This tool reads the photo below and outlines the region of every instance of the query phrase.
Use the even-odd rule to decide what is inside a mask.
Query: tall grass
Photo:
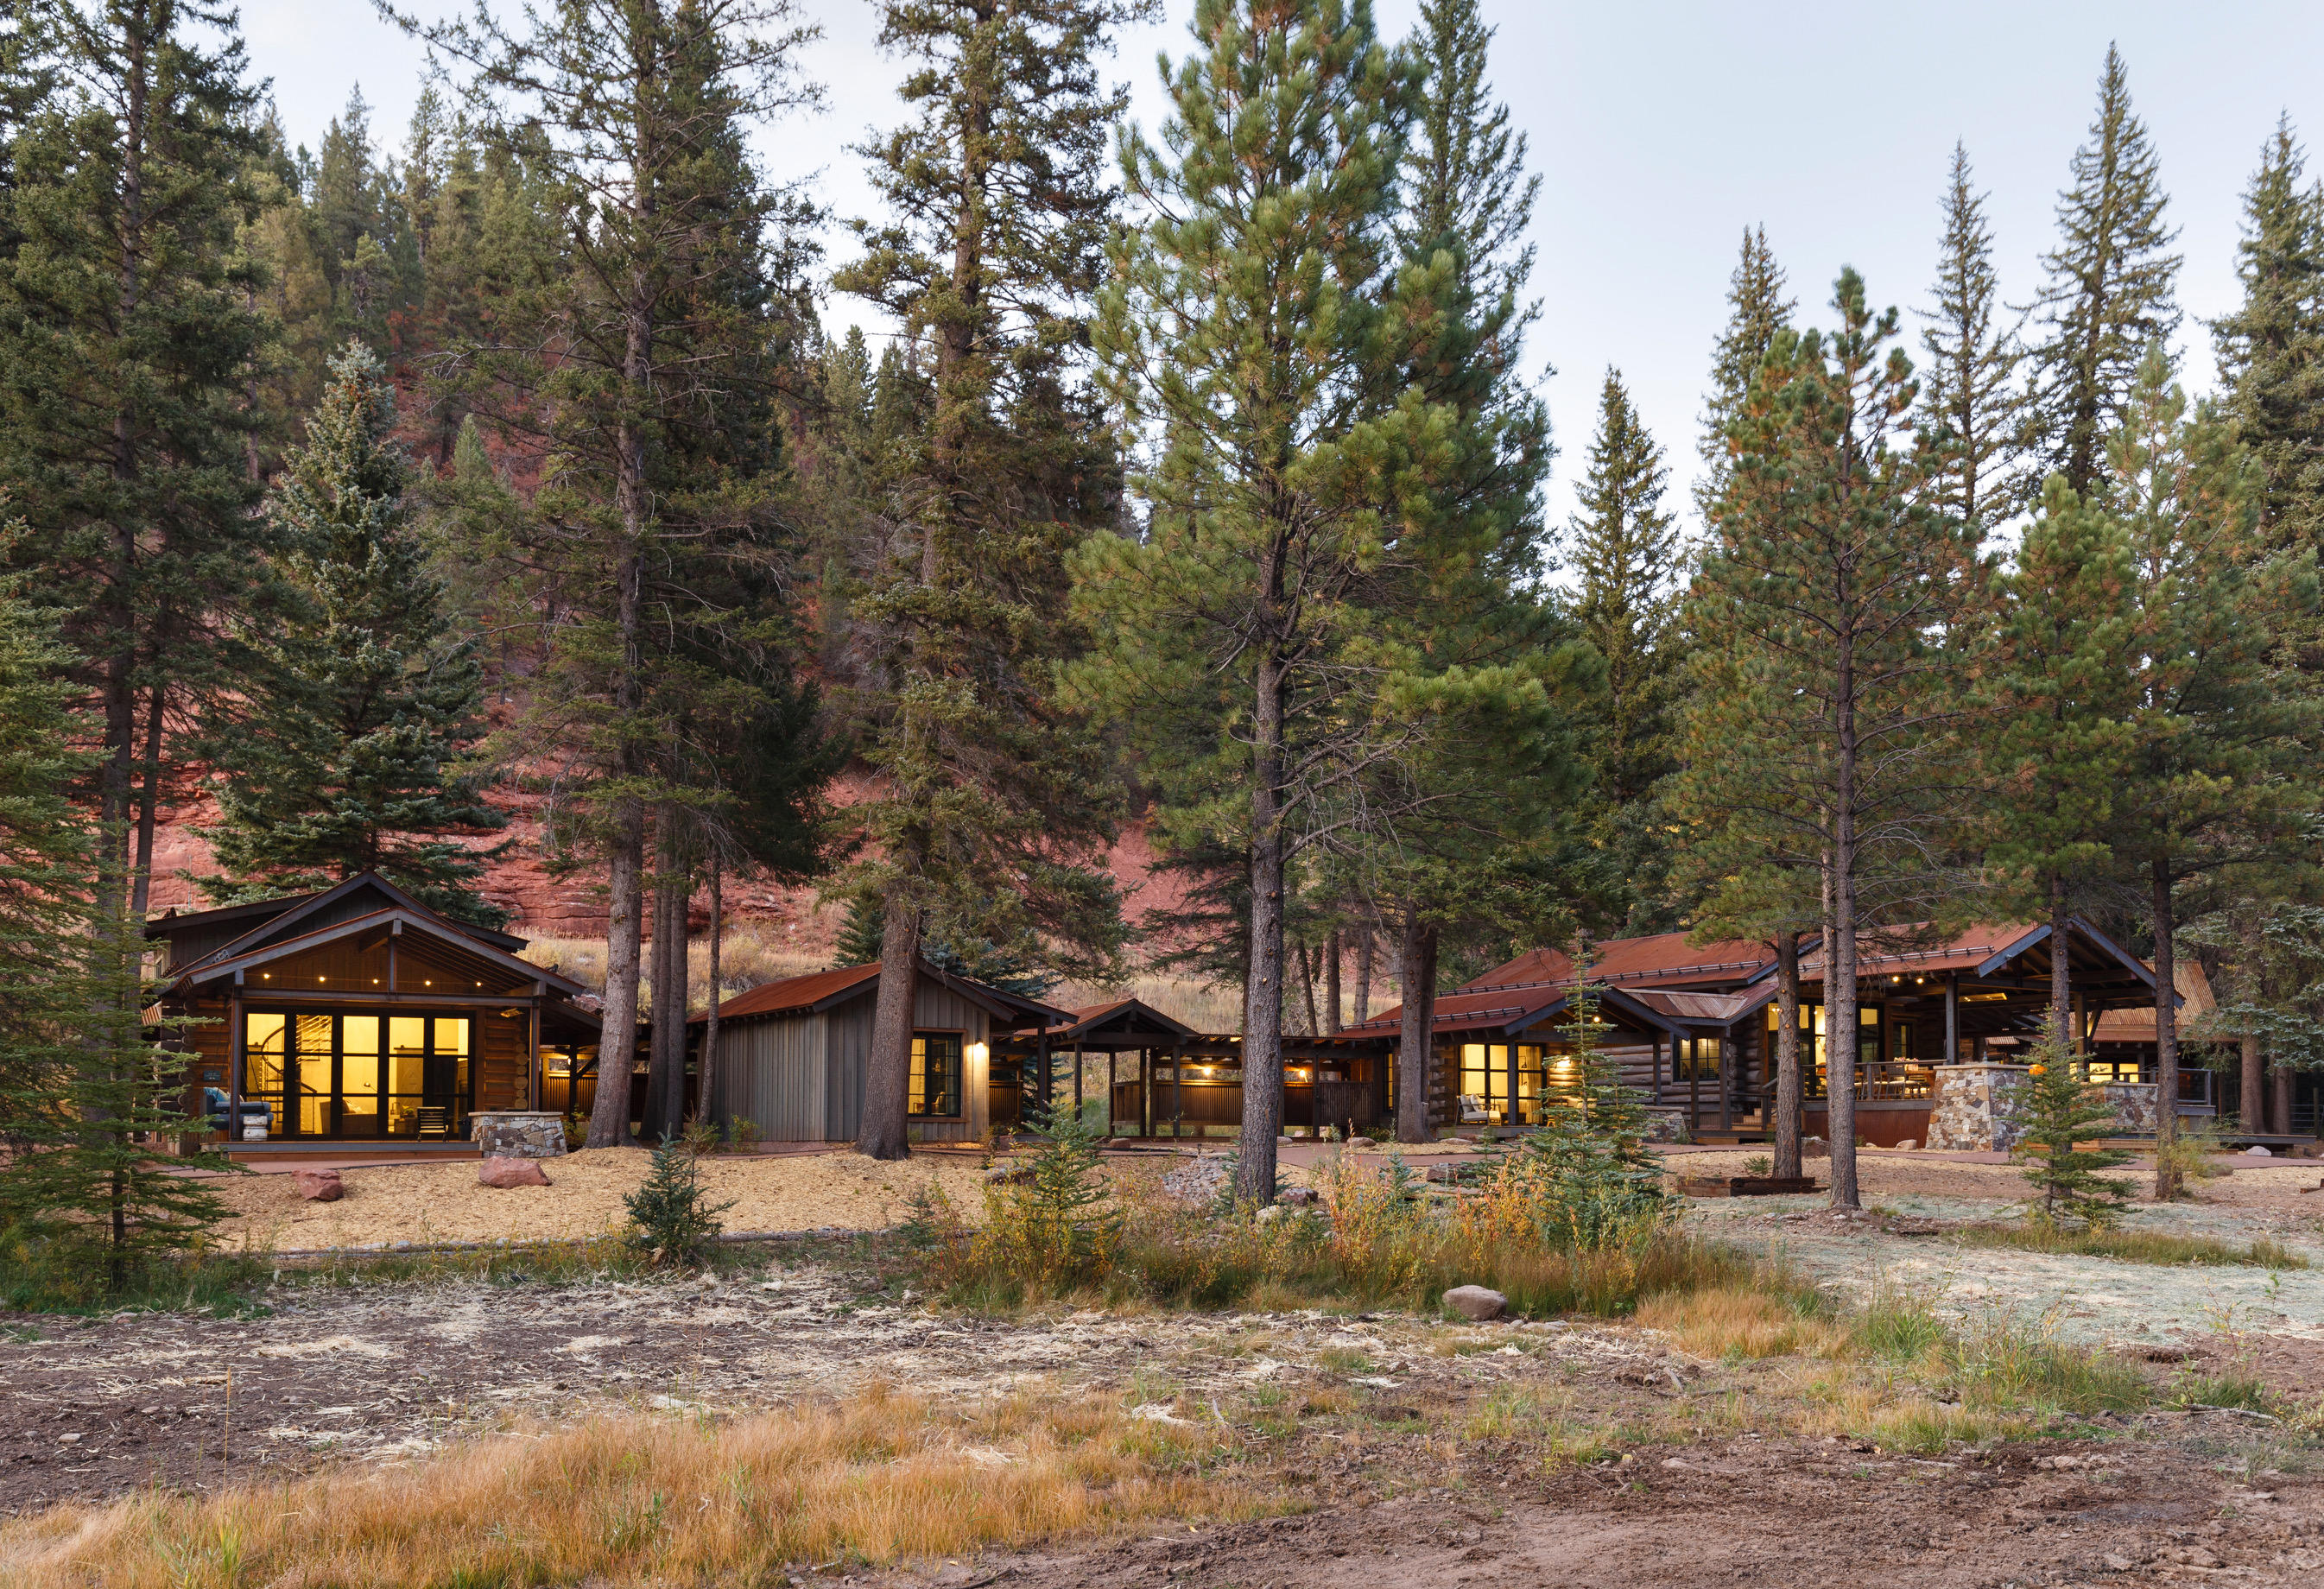
[[[14,1230],[0,1234],[0,1308],[14,1311],[87,1315],[126,1310],[201,1313],[230,1317],[260,1310],[250,1293],[268,1277],[264,1261],[245,1254],[210,1252],[143,1256],[125,1271],[121,1285],[114,1284],[105,1260],[88,1246],[29,1236]]]
[[[788,1572],[936,1557],[1154,1519],[1238,1519],[1277,1509],[1277,1501],[1220,1463],[1231,1454],[1214,1423],[1132,1418],[1114,1401],[1019,1399],[967,1408],[876,1390],[842,1404],[782,1410],[724,1424],[640,1414],[488,1438],[420,1464],[328,1474],[200,1499],[149,1494],[99,1507],[65,1507],[0,1526],[0,1584],[118,1589],[222,1589],[257,1584],[404,1586],[549,1584],[781,1584]]]

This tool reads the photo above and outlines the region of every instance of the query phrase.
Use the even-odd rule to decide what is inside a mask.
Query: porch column
[[[1140,1049],[1139,1057],[1139,1135],[1141,1139],[1153,1136],[1152,1083],[1153,1052],[1150,1047]]]
[[[1083,1085],[1084,1053],[1078,1040],[1074,1046],[1073,1061],[1074,1072],[1073,1100],[1075,1119],[1077,1122],[1081,1120],[1084,1107]]]
[[[1732,1024],[1721,1029],[1719,1043],[1720,1125],[1721,1132],[1732,1130],[1733,1063],[1735,1049]]]
[[[1943,1012],[1944,1043],[1942,1064],[1949,1066],[1960,1063],[1958,1021],[1959,973],[1949,973],[1946,977]]]
[[[1663,1055],[1662,1034],[1659,1030],[1650,1031],[1651,1072],[1651,1099],[1659,1104],[1663,1092]]]
[[[244,1021],[242,1004],[243,974],[236,971],[229,995],[228,1005],[228,1048],[226,1140],[230,1143],[240,1140],[242,1104],[245,1079]]]
[[[1691,1034],[1687,1039],[1689,1072],[1688,1081],[1689,1113],[1689,1135],[1693,1135],[1701,1127],[1699,1052],[1700,1037]]]
[[[1517,1112],[1517,1044],[1513,1041],[1504,1045],[1506,1080],[1504,1126],[1516,1123]]]
[[[2078,1056],[2087,1052],[2088,1023],[2086,1006],[2086,994],[2078,989],[2072,995],[2072,1007],[2074,1042],[2074,1053]]]
[[[538,1112],[540,1105],[540,997],[537,993],[530,1006],[528,1024],[526,1109]]]
[[[1179,1140],[1183,1134],[1183,1079],[1184,1058],[1183,1042],[1174,1044],[1172,1054],[1173,1078],[1173,1141]]]
[[[1049,1110],[1052,1081],[1046,1025],[1038,1030],[1037,1040],[1038,1076],[1038,1101],[1035,1107],[1037,1119],[1045,1119]],[[1020,1128],[1032,1125],[1035,1122],[1019,1118]],[[1020,1080],[1020,1095],[1026,1092]]]

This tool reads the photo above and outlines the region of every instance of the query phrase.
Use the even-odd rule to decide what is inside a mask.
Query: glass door
[[[270,1135],[289,1138],[452,1136],[465,1131],[471,1098],[472,1021],[465,1016],[249,1012],[244,1015],[244,1097],[268,1106]]]

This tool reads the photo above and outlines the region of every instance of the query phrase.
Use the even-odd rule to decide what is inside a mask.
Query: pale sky
[[[1939,203],[1954,141],[1965,140],[1988,201],[2005,290],[2015,302],[2030,300],[2052,236],[2054,199],[2092,115],[2097,76],[2109,39],[2124,50],[2135,102],[2156,144],[2183,255],[2181,350],[2190,385],[2210,382],[2210,339],[2200,321],[2233,307],[2240,196],[2279,112],[2288,109],[2305,139],[2324,137],[2324,5],[1959,0],[1942,6],[1713,4],[1532,5],[1485,0],[1498,31],[1493,72],[1545,180],[1534,229],[1542,311],[1534,346],[1561,443],[1551,516],[1561,526],[1571,509],[1605,366],[1619,365],[1674,469],[1673,500],[1684,503],[1711,346],[1724,319],[1723,294],[1743,228],[1764,222],[1808,324],[1826,323],[1830,282],[1844,263],[1862,271],[1877,304],[1925,302],[1939,237]],[[254,71],[268,78],[290,136],[311,147],[359,80],[381,139],[399,145],[419,87],[423,53],[359,0],[244,0],[244,23]],[[900,66],[875,50],[876,17],[866,0],[807,0],[801,10],[825,30],[806,66],[829,90],[825,113],[765,131],[757,143],[767,175],[783,180],[819,172],[823,199],[841,215],[863,214],[872,199],[849,145],[896,119]],[[1124,39],[1114,66],[1149,131],[1163,116],[1155,53],[1183,54],[1192,0],[1167,0],[1167,18]],[[1418,0],[1379,0],[1379,24],[1392,38],[1412,26]],[[825,304],[827,326],[878,322],[866,305],[836,297]],[[417,0],[422,14],[441,14],[443,0]]]

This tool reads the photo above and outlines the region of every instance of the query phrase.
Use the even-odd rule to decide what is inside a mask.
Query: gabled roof
[[[1750,939],[1720,940],[1701,945],[1690,944],[1688,933],[1675,932],[1602,942],[1593,946],[1594,955],[1586,973],[1593,984],[1620,986],[1739,983],[1761,975],[1775,964],[1776,955],[1771,943]]]
[[[181,974],[244,954],[357,893],[368,892],[380,897],[383,906],[418,917],[438,933],[464,938],[510,956],[525,947],[526,939],[443,917],[375,873],[364,872],[320,892],[156,919],[146,923],[147,938],[169,937],[189,928],[233,923],[246,914],[255,919],[251,929],[182,967],[174,968]]]
[[[718,1012],[722,1023],[729,1020],[824,1011],[875,991],[881,968],[877,962],[782,979],[751,989],[720,1004]],[[919,966],[920,975],[962,995],[1012,1027],[1026,1021],[1066,1019],[1067,1012],[941,970],[923,958]],[[690,1017],[690,1024],[706,1021],[706,1012]]]
[[[1859,940],[1858,968],[1859,978],[1895,974],[1960,973],[1982,977],[1993,976],[2008,964],[2049,941],[2052,930],[2047,923],[1990,923],[1973,925],[1939,942],[1886,947],[1868,935]],[[2069,918],[2070,956],[2073,951],[2072,938],[2081,940],[2086,962],[2095,962],[2151,988],[2155,984],[2152,969],[2080,917]],[[1803,956],[1800,974],[1803,981],[1821,980],[1825,956],[1818,953]],[[1914,930],[1903,928],[1900,937]]]
[[[1510,1040],[1539,1029],[1568,1011],[1572,995],[1571,986],[1538,984],[1523,989],[1492,988],[1457,991],[1438,997],[1433,1012],[1432,1034],[1473,1030]],[[1683,1030],[1682,1023],[1625,990],[1593,988],[1601,1019],[1611,1013],[1630,1026],[1675,1034]],[[1401,1030],[1402,1012],[1399,1004],[1360,1024],[1342,1028],[1338,1038],[1392,1036]]]
[[[1148,1032],[1178,1039],[1200,1036],[1194,1029],[1137,998],[1130,997],[1092,1005],[1077,1007],[1065,1012],[1070,1018],[1061,1023],[1042,1028],[1026,1028],[1019,1030],[1043,1032],[1053,1043],[1072,1041],[1108,1029],[1118,1029],[1130,1032]]]
[[[520,981],[542,983],[570,997],[582,992],[581,984],[460,932],[423,907],[412,910],[384,908],[287,938],[253,933],[176,974],[167,991],[184,990],[303,953],[347,938],[409,928],[478,959]],[[264,939],[234,953],[237,946],[261,937]]]

